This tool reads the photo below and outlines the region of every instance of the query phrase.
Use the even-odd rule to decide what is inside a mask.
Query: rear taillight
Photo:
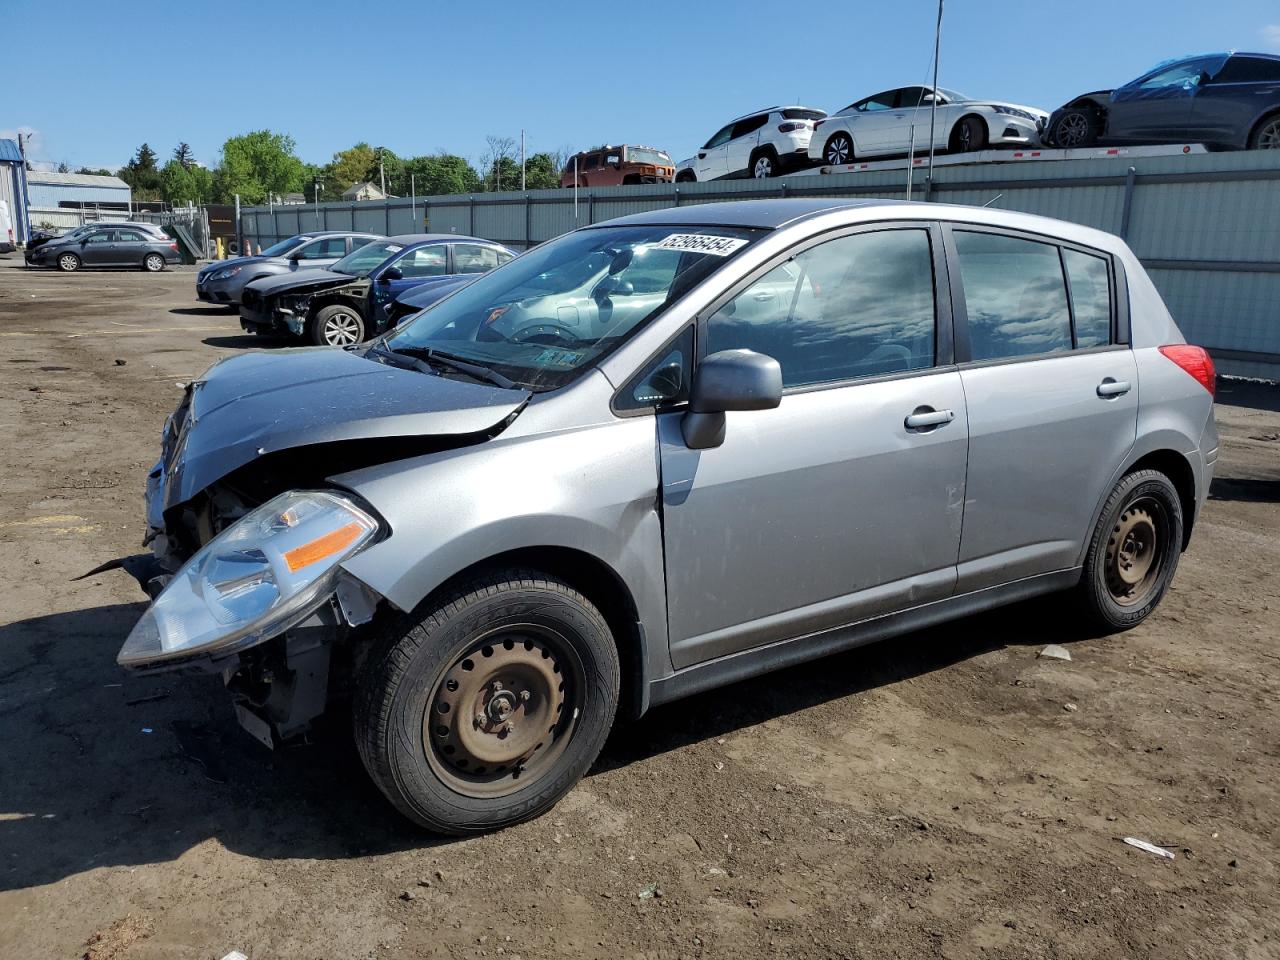
[[[823,120],[817,120],[813,126],[815,130],[819,127],[826,122],[824,118]]]
[[[168,247],[173,251],[178,252],[178,244],[175,242],[171,242]]]
[[[1213,362],[1207,351],[1203,347],[1185,344],[1159,346],[1160,352],[1197,381],[1213,396],[1216,388],[1216,374]]]
[[[784,133],[794,132],[811,129],[811,125],[807,122],[801,121],[796,122],[784,122],[778,126],[778,131]]]

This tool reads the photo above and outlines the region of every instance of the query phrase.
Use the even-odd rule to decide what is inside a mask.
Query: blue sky
[[[869,93],[925,79],[932,49],[935,0],[789,2],[729,0],[648,4],[627,0],[512,2],[291,3],[236,0],[120,3],[11,1],[0,6],[6,73],[11,79],[0,96],[0,136],[33,131],[33,157],[73,165],[118,167],[144,139],[165,159],[179,140],[190,142],[199,161],[213,166],[226,136],[265,127],[293,135],[302,158],[318,163],[361,139],[407,155],[445,150],[478,159],[488,134],[527,136],[529,152],[612,142],[651,143],[682,160],[728,119],[769,104],[797,102],[833,111]],[[1073,94],[1119,84],[1159,60],[1185,53],[1231,48],[1280,52],[1280,5],[1274,0],[947,0],[939,85],[1051,109]]]

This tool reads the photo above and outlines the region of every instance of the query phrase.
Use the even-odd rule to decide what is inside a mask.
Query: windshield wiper
[[[412,347],[391,351],[395,354],[417,358],[416,363],[436,364],[490,383],[505,389],[516,389],[518,384],[503,375],[482,365],[471,362],[463,358],[431,348],[422,348]],[[380,354],[385,352],[379,349]]]

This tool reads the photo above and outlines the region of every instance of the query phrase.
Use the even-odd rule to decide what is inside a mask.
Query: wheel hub
[[[490,638],[451,666],[438,686],[424,722],[424,747],[456,775],[472,780],[496,781],[518,776],[527,764],[553,741],[565,704],[565,678],[553,649],[532,638],[513,634]]]
[[[1160,555],[1160,546],[1156,520],[1150,511],[1141,506],[1131,505],[1120,515],[1109,538],[1107,552],[1107,576],[1113,596],[1120,602],[1134,602],[1146,592],[1144,588],[1157,572],[1157,562]]]

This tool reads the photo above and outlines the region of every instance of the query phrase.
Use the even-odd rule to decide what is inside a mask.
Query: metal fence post
[[[586,198],[587,202],[587,219],[588,225],[594,223],[593,214],[593,195],[589,191]]]
[[[1136,169],[1133,165],[1127,168],[1122,205],[1121,222],[1119,232],[1119,236],[1127,242],[1131,218],[1132,205],[1136,181]]]
[[[384,235],[391,235],[390,224],[390,202],[384,199]]]
[[[467,231],[468,235],[474,236],[474,214],[475,200],[474,195],[469,195],[468,206],[468,226]]]
[[[531,199],[530,195],[526,193],[524,200],[524,238],[525,250],[529,249],[532,244],[531,239]]]

